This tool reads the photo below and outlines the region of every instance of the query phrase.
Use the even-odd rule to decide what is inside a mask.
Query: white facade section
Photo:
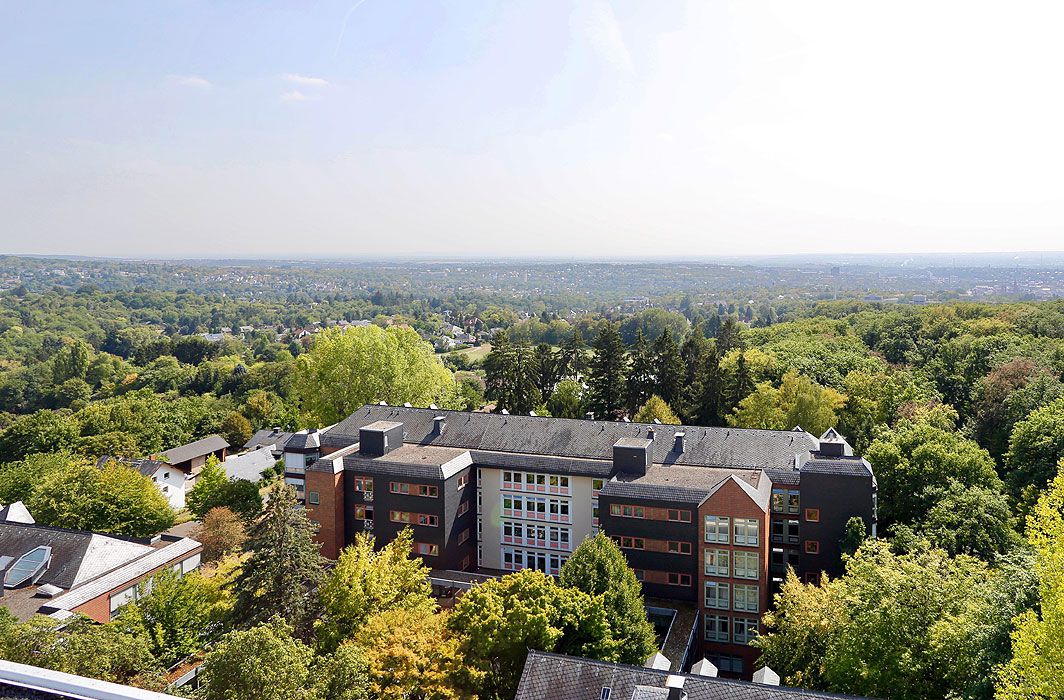
[[[182,510],[185,506],[185,493],[188,482],[185,472],[168,465],[164,465],[158,468],[151,477],[156,486],[167,499],[172,509],[176,511]]]
[[[478,475],[478,510],[479,566],[503,571],[534,567],[555,575],[570,553],[586,538],[598,531],[592,516],[593,502],[591,477],[552,474],[540,472],[480,467]]]

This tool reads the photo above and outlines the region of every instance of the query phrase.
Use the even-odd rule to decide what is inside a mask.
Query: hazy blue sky
[[[673,1],[535,0],[520,2],[361,0],[338,2],[0,1],[0,252],[197,256],[386,255],[420,253],[595,256],[815,252],[1058,250],[1064,248],[1064,40],[1064,3],[1054,2]]]

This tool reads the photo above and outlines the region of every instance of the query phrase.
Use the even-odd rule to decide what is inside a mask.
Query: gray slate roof
[[[212,435],[196,441],[170,449],[161,453],[168,463],[177,464],[221,450],[230,446],[220,435]]]
[[[221,464],[228,478],[256,482],[262,478],[262,473],[265,469],[272,468],[276,463],[272,450],[264,447],[238,455],[229,456]]]
[[[665,688],[666,680],[670,675],[683,677],[688,700],[808,700],[851,697],[784,687],[756,684],[749,682],[686,674],[676,674],[664,671],[535,651],[529,651],[516,695],[514,700],[599,700],[603,687],[610,687],[610,700],[629,700],[640,697],[648,698],[665,697],[656,690]]]
[[[242,448],[248,450],[268,446],[275,446],[276,451],[283,451],[288,440],[292,437],[293,433],[278,430],[276,431],[272,429],[263,429],[256,432]]]
[[[650,429],[654,429],[653,462],[744,468],[791,467],[796,454],[807,453],[819,447],[817,438],[805,432],[662,425],[464,412],[398,407],[366,405],[321,435],[322,445],[332,447],[344,447],[359,441],[359,428],[378,421],[403,422],[407,442],[459,447],[481,451],[532,454],[583,459],[612,460],[612,446],[623,438],[646,438]],[[675,432],[685,432],[685,450],[680,455],[672,451]],[[434,416],[445,416],[446,425],[442,435],[434,434]]]
[[[82,531],[63,529],[36,524],[14,523],[0,523],[0,554],[16,558],[39,546],[48,546],[52,548],[51,563],[37,584],[50,584],[66,589],[153,551],[151,547],[128,539]]]
[[[99,458],[97,462],[97,467],[102,469],[108,462],[114,462],[128,466],[139,471],[142,475],[150,477],[160,468],[170,466],[168,463],[162,461],[150,459],[133,459],[106,455]]]

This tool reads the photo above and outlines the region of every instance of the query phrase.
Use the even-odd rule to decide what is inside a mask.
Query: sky
[[[114,257],[374,257],[405,256],[634,258],[796,253],[1064,251],[1064,41],[1064,2],[740,0],[531,0],[523,2],[405,0],[68,2],[0,0],[0,253],[74,254]]]

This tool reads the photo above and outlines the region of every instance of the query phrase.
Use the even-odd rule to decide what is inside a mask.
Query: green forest
[[[668,305],[626,313],[611,307],[579,314],[509,305],[501,298],[419,302],[370,290],[320,299],[244,299],[180,290],[83,287],[11,290],[0,295],[0,501],[25,500],[44,523],[134,535],[153,534],[172,522],[127,468],[91,468],[100,456],[143,457],[215,432],[239,447],[260,427],[326,427],[368,402],[620,420],[822,432],[835,426],[873,466],[879,486],[879,538],[853,537],[844,577],[814,585],[788,579],[757,645],[787,685],[890,698],[1062,697],[1064,691],[1064,482],[1064,302],[885,304],[855,301],[703,302],[685,296]],[[85,674],[156,684],[160,667],[206,649],[214,689],[275,685],[313,697],[384,697],[394,662],[373,657],[417,647],[422,666],[403,671],[443,689],[403,697],[506,697],[529,647],[621,660],[625,630],[602,631],[602,592],[575,593],[579,586],[521,577],[470,596],[454,612],[418,617],[425,603],[418,592],[384,605],[351,587],[408,558],[362,550],[344,582],[345,559],[327,576],[310,548],[291,562],[293,579],[320,587],[320,600],[247,599],[248,576],[266,577],[251,587],[266,597],[272,532],[263,523],[282,523],[309,543],[308,523],[286,522],[277,488],[261,513],[257,494],[223,493],[224,476],[190,497],[221,566],[157,589],[191,605],[183,627],[170,618],[134,625],[131,616],[167,615],[148,606],[110,625],[49,632],[7,620],[2,629],[4,654],[15,654],[32,637],[39,664],[72,668],[48,657],[77,634],[95,652],[74,668]],[[434,353],[428,341],[441,323],[458,318],[498,330],[484,358]],[[481,621],[477,612],[510,609],[524,585],[562,618],[539,631],[508,632],[509,617]],[[254,653],[292,659],[282,678],[232,678]],[[122,507],[107,512],[87,506],[111,493],[123,493]],[[361,694],[337,694],[348,678],[357,677]],[[328,608],[355,621],[330,627]],[[368,326],[330,327],[338,320],[370,319]]]

